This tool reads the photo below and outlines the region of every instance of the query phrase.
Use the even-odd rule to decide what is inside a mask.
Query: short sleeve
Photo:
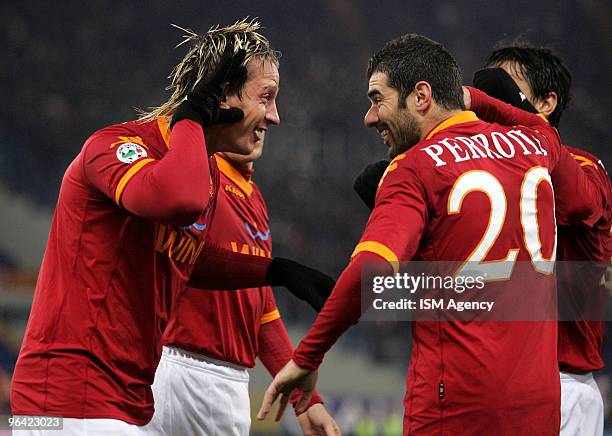
[[[88,139],[84,147],[84,168],[87,179],[97,189],[118,204],[120,204],[122,193],[130,179],[141,169],[155,160],[148,145],[138,136],[132,136],[102,132],[98,132]]]
[[[407,163],[408,159],[403,160],[406,154],[401,154],[390,164],[382,179],[376,197],[375,206],[371,214],[360,242],[355,249],[352,256],[356,256],[360,252],[367,251],[377,254],[391,263],[410,260],[416,253],[428,219],[427,206],[427,194],[422,182],[415,169]]]

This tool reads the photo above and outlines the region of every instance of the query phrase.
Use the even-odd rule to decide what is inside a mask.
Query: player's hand
[[[486,68],[475,72],[473,79],[474,87],[493,97],[512,105],[517,108],[533,113],[537,114],[538,112],[529,101],[509,74],[503,68]]]
[[[234,55],[232,46],[228,44],[218,64],[213,71],[199,81],[183,102],[178,107],[171,120],[171,127],[177,122],[183,119],[191,119],[198,122],[204,126],[237,122],[245,116],[241,109],[235,108],[222,109],[220,105],[224,95],[225,86],[229,83],[239,82],[245,79],[247,74],[247,68],[241,65],[244,61],[246,54],[245,49],[240,49]]]
[[[385,171],[390,163],[388,160],[384,160],[370,164],[358,175],[353,184],[353,189],[355,190],[362,200],[371,211],[374,208],[377,189],[380,181]]]
[[[305,436],[332,436],[341,435],[340,429],[335,421],[327,411],[323,405],[323,404],[318,403],[313,405],[305,412],[297,416],[297,420],[300,426],[302,431]]]
[[[307,302],[318,312],[321,310],[332,291],[335,285],[335,280],[327,275],[317,270],[313,269],[291,260],[277,257],[273,259],[267,271],[267,277],[268,281],[271,286],[284,286],[293,294],[297,297]]]
[[[279,407],[275,418],[276,422],[280,420],[285,410],[294,389],[299,388],[302,390],[302,394],[295,406],[296,413],[301,413],[308,405],[313,393],[318,375],[318,371],[301,368],[291,359],[277,374],[270,385],[266,390],[262,404],[257,416],[257,420],[264,420],[272,408],[275,401],[280,397]]]

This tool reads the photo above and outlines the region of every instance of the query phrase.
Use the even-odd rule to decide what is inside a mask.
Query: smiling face
[[[253,163],[257,160],[262,156],[265,138],[265,132],[263,132],[260,138],[256,143],[254,148],[252,152],[247,155],[245,155],[229,152],[222,152],[221,154],[228,160],[235,164],[236,166],[244,168],[253,168]]]
[[[407,150],[417,143],[420,139],[420,129],[415,118],[411,113],[410,103],[405,107],[400,107],[399,92],[388,84],[388,74],[381,72],[374,72],[371,76],[369,81],[368,96],[371,102],[371,106],[365,115],[364,122],[367,127],[374,127],[379,131],[388,150],[389,157],[393,158]],[[405,100],[410,102],[410,97]]]
[[[281,124],[276,105],[276,99],[279,89],[279,73],[277,64],[270,61],[264,61],[257,56],[247,64],[247,80],[240,95],[229,95],[222,104],[223,108],[233,107],[241,109],[244,113],[244,118],[239,122],[229,125],[219,126],[219,138],[222,138],[222,146],[216,151],[227,151],[243,155],[249,155],[262,143],[263,137],[269,126]]]

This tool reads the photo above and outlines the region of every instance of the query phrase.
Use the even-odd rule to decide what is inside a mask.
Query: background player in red
[[[388,43],[370,60],[368,94],[372,102],[364,123],[379,130],[390,153],[396,156],[386,172],[376,197],[376,204],[363,235],[332,294],[306,338],[300,344],[293,357],[268,389],[258,417],[263,420],[277,396],[283,394],[279,414],[283,411],[288,394],[297,386],[305,390],[297,409],[305,404],[316,381],[316,371],[327,349],[360,317],[361,266],[388,261],[388,272],[401,260],[427,260],[470,261],[488,275],[488,287],[510,295],[523,291],[515,288],[511,270],[519,260],[525,263],[520,280],[527,279],[534,290],[548,290],[543,296],[549,304],[555,304],[554,279],[549,274],[554,267],[555,242],[554,203],[549,172],[560,172],[572,182],[561,182],[558,194],[561,213],[580,223],[595,213],[590,204],[602,201],[572,158],[561,148],[556,131],[540,118],[495,101],[474,90],[471,104],[489,117],[496,106],[540,130],[506,127],[480,121],[473,112],[465,111],[459,70],[452,56],[438,44],[419,35],[406,35]],[[559,421],[559,383],[556,359],[556,322],[456,322],[417,321],[413,323],[413,353],[408,371],[404,427],[404,434],[557,434]],[[572,204],[568,199],[584,188],[584,195]],[[538,292],[525,293],[528,299],[537,296]],[[503,151],[502,140],[511,149]]]
[[[215,244],[203,244],[214,210],[219,177],[215,160],[207,155],[223,150],[249,154],[268,127],[280,123],[274,100],[278,91],[278,56],[258,30],[260,24],[244,21],[222,29],[214,28],[202,38],[190,34],[187,40],[195,45],[173,72],[170,101],[143,119],[104,128],[90,136],[64,176],[26,332],[14,373],[11,391],[11,404],[13,415],[64,416],[64,434],[137,434],[153,415],[153,395],[150,387],[161,350],[160,341],[175,294],[183,288],[195,266],[202,262],[203,250],[210,254],[213,263],[232,258],[235,265],[255,259],[261,280],[283,281],[279,274],[270,274],[271,263],[223,250],[215,257]],[[241,98],[242,89],[254,90],[257,99]],[[304,269],[305,284],[318,276],[309,269]],[[301,286],[300,293],[312,291]]]
[[[566,146],[588,176],[599,186],[606,201],[599,220],[590,226],[576,226],[558,225],[557,255],[559,280],[558,285],[559,302],[566,316],[559,323],[558,357],[561,382],[561,435],[603,435],[604,415],[603,399],[591,372],[603,369],[604,364],[601,356],[605,326],[603,319],[606,291],[601,283],[602,271],[598,264],[608,263],[612,254],[612,241],[610,235],[612,224],[612,195],[610,181],[600,159],[586,151]],[[489,55],[486,64],[491,69],[479,71],[475,77],[475,85],[489,94],[516,106],[544,114],[554,127],[558,127],[563,112],[570,101],[571,73],[563,61],[548,49],[535,47],[522,43],[498,48]],[[505,73],[515,82],[515,88],[505,85]],[[591,308],[602,308],[601,318],[595,319]],[[595,263],[589,268],[584,268],[587,262]],[[589,321],[580,321],[582,313]]]
[[[293,348],[276,305],[272,288],[268,286],[234,291],[206,291],[189,288],[181,294],[175,306],[162,340],[164,348],[153,386],[155,401],[155,415],[146,429],[149,434],[248,435],[250,427],[250,406],[247,368],[254,367],[257,355],[273,377],[291,359]],[[254,162],[262,155],[264,139],[262,135],[251,154],[245,156],[232,153],[220,153],[215,156],[220,172],[220,189],[215,214],[208,237],[210,241],[233,251],[272,258],[272,240],[266,203],[258,187],[252,179]],[[298,420],[305,434],[333,434],[337,426],[322,404],[320,398],[315,393],[307,411],[298,416]]]

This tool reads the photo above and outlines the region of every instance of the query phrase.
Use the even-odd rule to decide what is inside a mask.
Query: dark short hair
[[[572,77],[568,68],[560,58],[553,53],[551,49],[543,47],[536,47],[523,40],[518,40],[506,45],[499,45],[486,59],[486,66],[497,66],[505,62],[515,63],[519,72],[529,85],[535,99],[543,99],[552,91],[557,95],[557,106],[548,119],[551,125],[558,127],[562,113],[568,105],[571,98],[570,92]]]
[[[407,34],[390,41],[369,60],[367,73],[368,79],[376,72],[386,73],[389,78],[389,85],[398,90],[400,95],[400,107],[404,107],[406,98],[413,90],[418,81],[427,81],[431,86],[433,100],[448,110],[464,108],[461,72],[455,60],[442,45],[426,37],[416,34]]]

